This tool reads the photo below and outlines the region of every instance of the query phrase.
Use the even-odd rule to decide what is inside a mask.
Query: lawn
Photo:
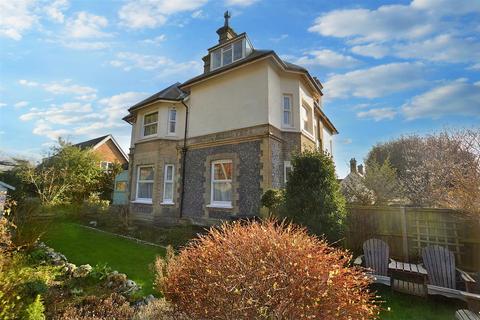
[[[83,227],[76,224],[63,222],[53,224],[43,238],[46,243],[59,252],[65,254],[70,261],[78,265],[87,263],[91,265],[106,263],[112,268],[128,275],[128,277],[142,286],[142,295],[147,295],[154,292],[152,286],[154,279],[154,274],[151,266],[156,256],[165,254],[165,249],[142,244],[133,241]],[[441,297],[434,297],[424,298],[392,292],[389,287],[376,286],[375,289],[383,302],[381,319],[388,320],[401,320],[405,319],[426,320],[433,320],[452,319],[456,310],[465,307],[462,302]]]
[[[78,265],[87,263],[93,266],[97,264],[106,264],[115,270],[127,274],[128,278],[133,280],[143,288],[140,294],[145,295],[154,293],[153,287],[154,275],[152,265],[156,256],[166,254],[163,248],[142,244],[129,240],[86,228],[75,224],[62,222],[64,223],[53,223],[43,237],[46,244],[65,255],[69,261]]]
[[[458,309],[465,308],[465,304],[458,300],[445,298],[440,296],[429,296],[428,298],[424,298],[391,291],[389,287],[379,285],[374,288],[381,297],[380,299],[385,302],[381,305],[384,310],[381,315],[381,320],[402,320],[406,319],[425,320],[450,320],[454,318],[455,311]],[[391,308],[388,312],[387,308]]]

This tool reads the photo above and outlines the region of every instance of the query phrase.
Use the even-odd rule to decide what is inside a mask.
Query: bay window
[[[169,109],[168,118],[168,134],[171,135],[175,134],[176,132],[176,125],[177,113],[176,109]]]
[[[154,166],[139,166],[138,169],[137,175],[136,198],[137,201],[142,202],[151,203],[152,201],[153,190],[154,176]]]
[[[313,134],[312,123],[312,111],[310,107],[308,105],[302,104],[301,111],[301,120],[302,130],[308,132],[309,134]]]
[[[283,99],[282,103],[283,109],[283,126],[286,127],[291,127],[293,126],[292,115],[292,96],[290,95],[283,95]]]
[[[143,136],[145,137],[149,136],[154,135],[157,133],[158,121],[158,112],[154,112],[154,113],[147,114],[144,116],[143,123]]]
[[[163,203],[166,204],[173,204],[174,186],[174,165],[172,164],[167,164],[166,166],[165,164],[164,177],[164,186]]]
[[[219,160],[217,161],[213,161],[211,165],[211,205],[215,206],[226,207],[231,207],[232,203],[232,174],[233,164],[231,160]]]

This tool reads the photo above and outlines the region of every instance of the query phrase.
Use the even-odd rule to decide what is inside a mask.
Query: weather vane
[[[231,15],[229,11],[227,10],[224,15],[225,21],[225,27],[229,27],[229,20],[231,17]]]

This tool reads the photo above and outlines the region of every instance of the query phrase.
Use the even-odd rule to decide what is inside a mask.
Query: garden
[[[330,155],[311,150],[293,156],[293,168],[285,190],[267,190],[261,201],[270,215],[260,220],[227,222],[209,229],[188,224],[173,226],[146,226],[132,223],[124,209],[108,205],[108,178],[96,171],[95,161],[82,151],[63,144],[44,164],[34,167],[24,163],[8,173],[9,177],[22,179],[21,186],[8,202],[0,224],[0,318],[5,319],[246,319],[453,319],[458,309],[476,313],[479,286],[470,282],[449,292],[467,295],[468,299],[445,297],[432,280],[427,258],[420,251],[403,256],[392,236],[373,240],[379,246],[371,252],[368,243],[374,238],[381,238],[383,216],[374,221],[359,209],[353,221],[353,208],[377,208],[387,208],[395,218],[401,208],[433,207],[451,210],[459,220],[468,219],[468,228],[476,228],[478,221],[480,171],[477,145],[469,139],[466,131],[458,135],[447,133],[426,137],[407,137],[375,146],[367,157],[367,171],[358,184],[340,185],[335,176],[335,168]],[[388,254],[382,255],[383,245],[390,248],[390,258],[427,269],[423,296],[402,292],[390,282],[381,282],[383,275],[378,264],[370,263],[386,256],[388,267],[384,277],[394,277]],[[468,269],[462,277],[476,279],[477,258],[460,260],[456,254],[457,266]],[[425,149],[443,159],[448,156],[448,173],[445,163],[416,155]],[[66,162],[81,172],[59,175],[56,171]],[[449,176],[449,183],[430,173],[440,171]],[[417,210],[412,216],[426,218],[427,214]],[[63,188],[45,187],[52,180]],[[430,179],[412,179],[412,170],[416,177],[427,175]],[[356,263],[359,254],[364,254],[361,265]],[[402,223],[389,223],[389,227],[393,228]],[[403,209],[409,222],[409,209]],[[82,165],[73,165],[79,158]]]

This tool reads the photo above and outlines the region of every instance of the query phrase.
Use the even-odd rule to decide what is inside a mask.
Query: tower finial
[[[231,15],[229,11],[227,10],[224,14],[225,21],[224,25],[225,27],[229,27],[229,20],[231,17]]]

